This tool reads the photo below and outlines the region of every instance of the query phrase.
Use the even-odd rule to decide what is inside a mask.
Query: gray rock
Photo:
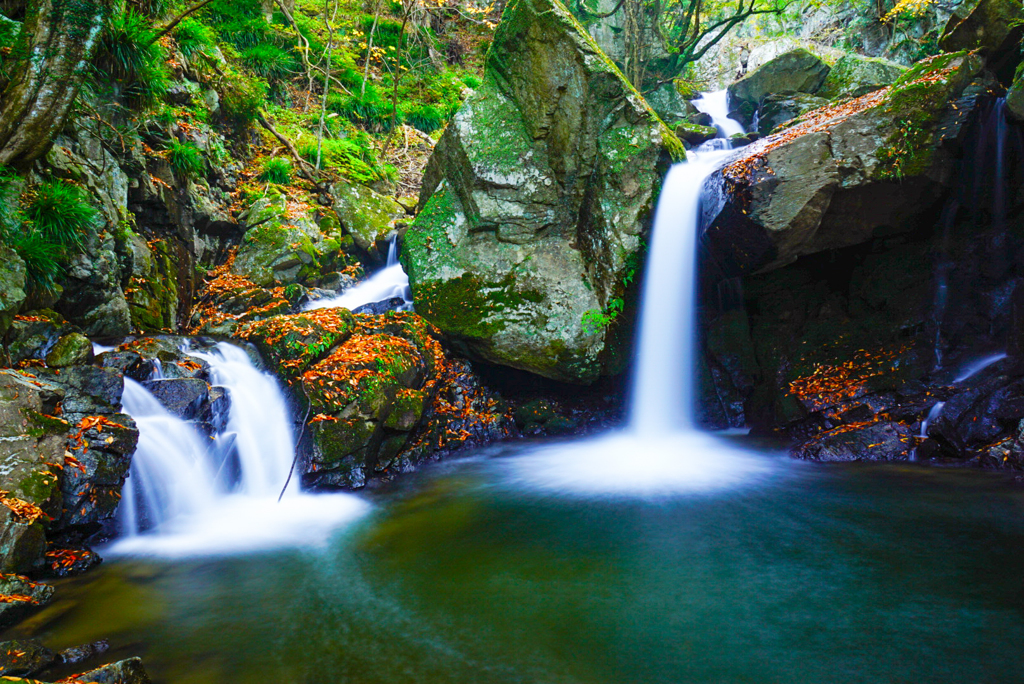
[[[57,660],[57,654],[37,641],[33,640],[14,640],[0,642],[0,676],[27,676],[32,675],[46,668]]]
[[[782,125],[808,112],[828,104],[828,100],[817,96],[797,93],[789,93],[785,94],[772,94],[767,96],[762,100],[758,112],[758,132],[762,135],[768,135]]]
[[[107,684],[152,684],[144,668],[140,658],[131,658],[107,665],[76,676],[76,681],[84,683]]]
[[[17,575],[0,575],[0,595],[19,597],[19,599],[6,603],[0,603],[0,628],[6,628],[12,626],[31,613],[50,602],[54,591],[52,586],[41,583],[33,582],[24,577]]]
[[[762,99],[767,95],[793,92],[813,94],[822,86],[830,70],[828,65],[815,55],[802,48],[797,48],[776,57],[728,87],[730,115],[745,125],[749,126]]]
[[[621,327],[586,325],[616,300],[626,300],[642,250],[641,236],[653,211],[664,167],[683,154],[682,144],[638,95],[557,0],[523,0],[507,9],[492,44],[483,84],[455,116],[434,151],[425,174],[421,200],[425,206],[405,235],[401,259],[410,278],[417,311],[477,357],[564,381],[585,383],[626,366],[625,341],[631,338],[629,314],[621,316]]]
[[[379,194],[367,187],[340,180],[332,185],[333,210],[344,231],[351,236],[358,247],[365,251],[370,250],[377,242],[385,239],[388,233],[394,229],[396,219],[406,216],[402,206],[392,199]]]
[[[179,378],[177,379],[164,379],[148,381],[143,384],[168,411],[185,420],[190,420],[195,418],[203,412],[203,404],[208,402],[210,397],[210,387],[205,381],[198,378]]]
[[[0,337],[6,334],[12,323],[15,315],[19,312],[26,298],[26,268],[24,263],[14,250],[0,243]]]
[[[53,347],[45,356],[47,365],[52,368],[63,368],[90,363],[93,357],[92,342],[82,334],[73,332],[59,338]]]

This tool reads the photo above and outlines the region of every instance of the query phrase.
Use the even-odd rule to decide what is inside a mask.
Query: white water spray
[[[324,544],[339,526],[365,513],[370,506],[361,498],[348,494],[314,495],[300,492],[295,476],[280,502],[278,498],[288,477],[295,451],[287,404],[275,380],[255,367],[243,349],[222,342],[210,353],[192,353],[210,364],[213,380],[227,391],[231,405],[226,431],[213,440],[200,435],[193,426],[166,411],[142,385],[125,378],[124,410],[134,417],[141,433],[119,515],[124,536],[109,549],[115,554],[179,556],[246,552],[283,546]],[[224,477],[225,461],[237,458],[237,482]]]
[[[400,297],[404,303],[400,310],[411,310],[412,306],[410,284],[407,276],[398,260],[397,253],[397,236],[390,239],[387,261],[385,267],[367,279],[335,297],[311,302],[306,306],[305,310],[328,308],[346,308],[352,311],[364,305]]]
[[[628,429],[604,438],[549,446],[510,461],[513,481],[537,489],[593,496],[657,496],[710,491],[740,485],[768,471],[765,462],[695,427],[694,412],[697,387],[695,379],[697,252],[700,227],[700,204],[705,180],[730,156],[728,141],[717,140],[690,154],[687,162],[671,168],[663,184],[650,241],[638,329],[637,354]],[[722,134],[743,129],[727,117],[723,92],[706,95],[699,101]]]

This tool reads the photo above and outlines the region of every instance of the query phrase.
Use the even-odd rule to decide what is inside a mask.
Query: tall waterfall
[[[230,553],[280,546],[323,543],[337,526],[362,514],[369,506],[362,498],[347,494],[315,495],[301,492],[295,476],[279,501],[296,453],[287,403],[276,379],[256,368],[242,348],[221,342],[210,353],[191,352],[209,363],[213,381],[226,390],[231,403],[226,429],[212,439],[201,435],[191,424],[169,413],[143,385],[126,378],[122,405],[138,424],[140,438],[119,512],[123,536],[111,546],[112,553],[175,555]],[[234,477],[225,476],[225,470],[237,471]]]
[[[766,472],[766,464],[725,441],[697,429],[694,419],[697,385],[695,381],[697,248],[700,229],[700,206],[705,181],[731,154],[729,140],[719,138],[690,153],[687,162],[672,166],[663,183],[650,240],[642,297],[628,429],[606,437],[545,447],[508,463],[515,481],[544,490],[587,495],[625,495],[660,496],[712,490],[738,485]],[[694,104],[711,115],[721,136],[743,131],[741,126],[727,118],[725,93],[708,93]]]

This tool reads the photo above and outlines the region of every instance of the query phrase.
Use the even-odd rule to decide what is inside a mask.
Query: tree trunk
[[[64,125],[96,47],[100,32],[116,0],[29,0],[25,22],[15,50],[20,60],[12,65],[12,75],[0,94],[0,163],[23,167],[45,154],[54,137]]]

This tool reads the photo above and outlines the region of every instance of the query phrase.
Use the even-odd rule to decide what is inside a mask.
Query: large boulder
[[[356,246],[365,251],[370,250],[376,242],[383,240],[394,227],[396,219],[405,216],[405,210],[393,199],[382,195],[365,186],[349,183],[340,179],[332,186],[333,210],[345,233],[351,236]]]
[[[1021,24],[1024,19],[1024,10],[1020,0],[966,0],[953,11],[939,40],[939,47],[948,52],[979,49],[985,56],[990,70],[999,71],[1008,66],[1012,69],[1019,59],[1019,44],[1024,31]]]
[[[908,69],[903,66],[883,59],[869,58],[858,55],[849,54],[842,57],[833,65],[821,87],[816,94],[820,97],[831,99],[846,97],[856,98],[892,84]]]
[[[982,60],[969,52],[936,56],[915,66],[890,87],[848,102],[810,112],[796,125],[745,148],[743,155],[712,176],[708,184],[718,190],[720,202],[704,242],[727,274],[745,273],[786,265],[802,255],[865,242],[879,227],[900,225],[934,205],[952,179],[957,140],[977,101],[978,91],[971,84],[982,69]]]
[[[405,235],[402,262],[409,275],[417,311],[476,357],[568,382],[584,383],[624,368],[628,326],[588,325],[588,321],[608,322],[630,297],[634,271],[642,252],[642,235],[653,212],[664,168],[684,153],[682,144],[648,106],[558,0],[516,0],[507,6],[490,51],[483,84],[454,117],[431,157],[424,180],[421,212]]]
[[[794,93],[814,94],[819,90],[831,70],[824,61],[804,48],[798,48],[778,56],[764,64],[745,77],[731,84],[728,88],[730,115],[745,125],[750,125],[762,99],[769,94]]]
[[[819,96],[800,93],[769,94],[761,100],[758,112],[758,132],[762,135],[769,135],[781,126],[809,112],[822,107],[828,104],[828,100]]]

